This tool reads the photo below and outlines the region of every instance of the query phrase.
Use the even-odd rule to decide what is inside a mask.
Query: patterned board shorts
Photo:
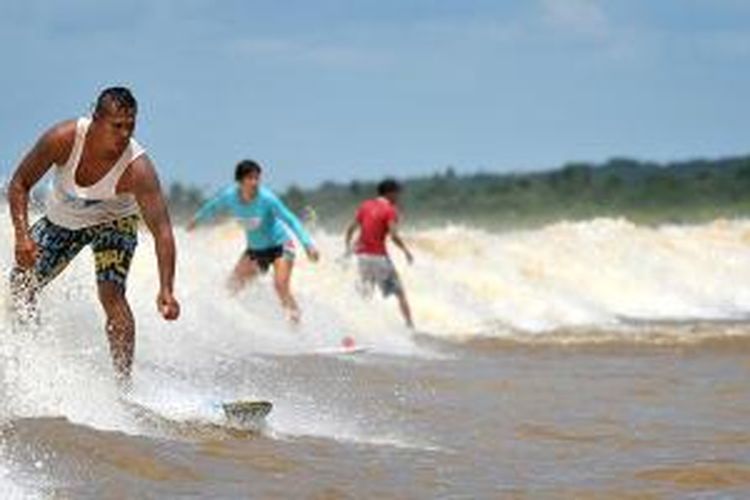
[[[90,244],[95,258],[95,269],[97,282],[113,283],[124,292],[130,265],[137,243],[139,215],[131,215],[117,220],[80,229],[70,229],[56,225],[44,217],[36,222],[31,229],[31,236],[37,245],[38,254],[34,270],[38,287],[42,287],[59,275],[84,247]]]
[[[359,273],[358,288],[361,293],[366,296],[370,296],[375,286],[379,287],[384,297],[400,294],[403,290],[401,282],[397,272],[393,264],[388,256],[372,255],[366,255],[360,254],[358,257],[358,267]]]

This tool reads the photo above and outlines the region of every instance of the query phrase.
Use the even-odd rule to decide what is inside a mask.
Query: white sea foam
[[[599,219],[586,222],[557,224],[542,229],[498,234],[459,226],[405,233],[418,260],[408,267],[399,255],[393,255],[410,297],[419,329],[443,339],[475,335],[537,337],[552,330],[584,328],[605,332],[631,319],[744,319],[750,309],[750,221],[722,221],[696,226],[641,227],[624,220]],[[187,233],[178,228],[179,265],[176,291],[184,310],[179,322],[167,323],[158,316],[154,302],[157,289],[156,263],[149,234],[143,233],[129,282],[129,294],[138,323],[136,389],[147,401],[164,398],[158,387],[181,387],[182,401],[170,396],[169,405],[187,410],[212,393],[231,396],[229,388],[212,386],[212,377],[233,362],[278,363],[277,356],[311,354],[318,348],[335,346],[347,335],[381,355],[424,356],[402,324],[395,301],[378,298],[368,302],[357,297],[354,286],[356,266],[337,261],[342,249],[341,234],[315,233],[324,258],[318,265],[310,263],[300,255],[292,282],[305,316],[301,328],[290,328],[280,311],[268,276],[236,298],[229,297],[223,283],[243,248],[243,236],[236,226],[224,225]],[[44,326],[35,332],[11,333],[5,309],[9,297],[5,286],[0,294],[0,367],[0,396],[4,401],[0,418],[66,415],[70,420],[101,428],[136,431],[135,425],[118,404],[102,327],[103,318],[96,301],[91,253],[87,250],[43,293]],[[0,265],[5,275],[11,267],[12,232],[7,215],[0,217]],[[278,414],[279,432],[316,434],[327,429],[300,429],[292,415]],[[306,401],[295,401],[291,390],[286,407],[307,407]],[[351,362],[377,362],[377,358],[367,354]],[[0,468],[0,494],[6,487]]]

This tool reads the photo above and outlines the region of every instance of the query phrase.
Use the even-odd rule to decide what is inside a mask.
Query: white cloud
[[[573,35],[594,38],[605,38],[609,36],[611,31],[611,24],[599,0],[541,0],[541,5],[546,23],[556,29]]]
[[[750,34],[743,31],[718,31],[703,35],[698,40],[698,46],[703,49],[704,53],[712,57],[721,57],[735,59],[746,59],[750,57]]]
[[[482,43],[513,44],[523,39],[527,34],[527,30],[521,19],[500,19],[491,17],[481,18],[461,19],[457,20],[449,19],[435,19],[421,20],[413,25],[412,31],[418,36],[430,41],[438,40],[453,41],[477,41]]]
[[[301,63],[331,67],[343,67],[353,69],[375,69],[388,63],[387,55],[371,50],[367,50],[350,45],[335,44],[286,38],[244,38],[232,42],[231,47],[233,51],[244,55],[266,61]]]

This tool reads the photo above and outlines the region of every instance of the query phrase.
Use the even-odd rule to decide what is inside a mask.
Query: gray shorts
[[[393,264],[388,256],[359,254],[358,256],[358,268],[359,272],[358,289],[363,296],[371,296],[376,285],[380,289],[384,297],[395,295],[402,293],[403,288],[397,272]]]

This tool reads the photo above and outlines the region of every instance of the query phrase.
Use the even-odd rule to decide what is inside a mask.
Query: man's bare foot
[[[288,309],[287,311],[287,315],[288,319],[293,326],[299,326],[299,325],[301,321],[301,314],[299,310],[297,309]]]
[[[122,373],[115,373],[115,382],[119,391],[121,396],[125,397],[129,396],[132,391],[132,381],[130,376]]]

